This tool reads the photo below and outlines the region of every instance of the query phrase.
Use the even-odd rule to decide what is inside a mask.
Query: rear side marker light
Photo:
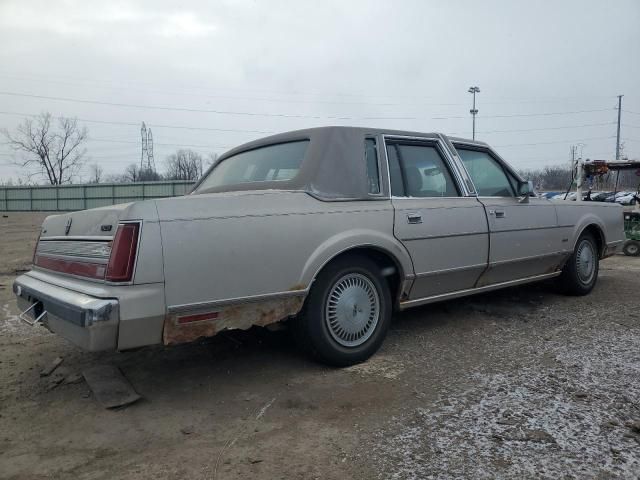
[[[113,282],[130,282],[133,276],[138,242],[140,223],[124,223],[119,225],[114,237],[112,248],[106,272],[106,280]]]
[[[219,312],[210,312],[208,313],[196,314],[184,316],[177,317],[177,324],[185,324],[209,320],[216,320],[219,316]]]

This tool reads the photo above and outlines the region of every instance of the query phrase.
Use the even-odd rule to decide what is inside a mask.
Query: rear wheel
[[[640,254],[640,242],[633,240],[628,240],[624,245],[623,249],[623,253],[628,256],[639,256]]]
[[[304,350],[321,362],[334,366],[347,366],[362,362],[378,350],[386,335],[392,317],[392,302],[389,288],[377,265],[369,258],[359,255],[349,255],[336,260],[323,269],[314,282],[301,314],[294,322],[293,331],[297,341]]]
[[[574,251],[564,267],[562,273],[558,278],[558,285],[563,292],[570,295],[585,295],[591,292],[595,285],[597,280],[599,269],[599,256],[597,244],[592,234],[588,233],[583,233],[578,240]]]

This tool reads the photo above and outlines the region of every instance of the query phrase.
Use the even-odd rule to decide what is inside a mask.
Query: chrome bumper
[[[119,319],[119,304],[117,300],[97,298],[44,282],[27,274],[18,277],[13,284],[13,291],[16,295],[18,306],[23,312],[20,317],[29,324],[34,325],[39,322],[46,326],[49,330],[65,338],[84,349],[91,351],[116,350]]]

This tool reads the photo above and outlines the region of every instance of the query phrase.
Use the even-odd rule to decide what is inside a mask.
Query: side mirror
[[[529,180],[529,181],[520,182],[518,186],[518,194],[520,197],[520,203],[529,203],[529,197],[534,193],[534,189],[533,182]]]

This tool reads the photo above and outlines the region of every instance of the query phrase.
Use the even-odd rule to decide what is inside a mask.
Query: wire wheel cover
[[[583,240],[578,247],[576,254],[576,268],[580,281],[588,285],[592,280],[595,273],[595,253],[592,244],[587,240]]]
[[[325,321],[332,338],[341,345],[347,347],[356,347],[361,345],[369,339],[375,330],[379,320],[380,312],[380,299],[376,288],[372,281],[364,275],[356,273],[350,273],[339,278],[330,289],[326,302],[325,313]]]

